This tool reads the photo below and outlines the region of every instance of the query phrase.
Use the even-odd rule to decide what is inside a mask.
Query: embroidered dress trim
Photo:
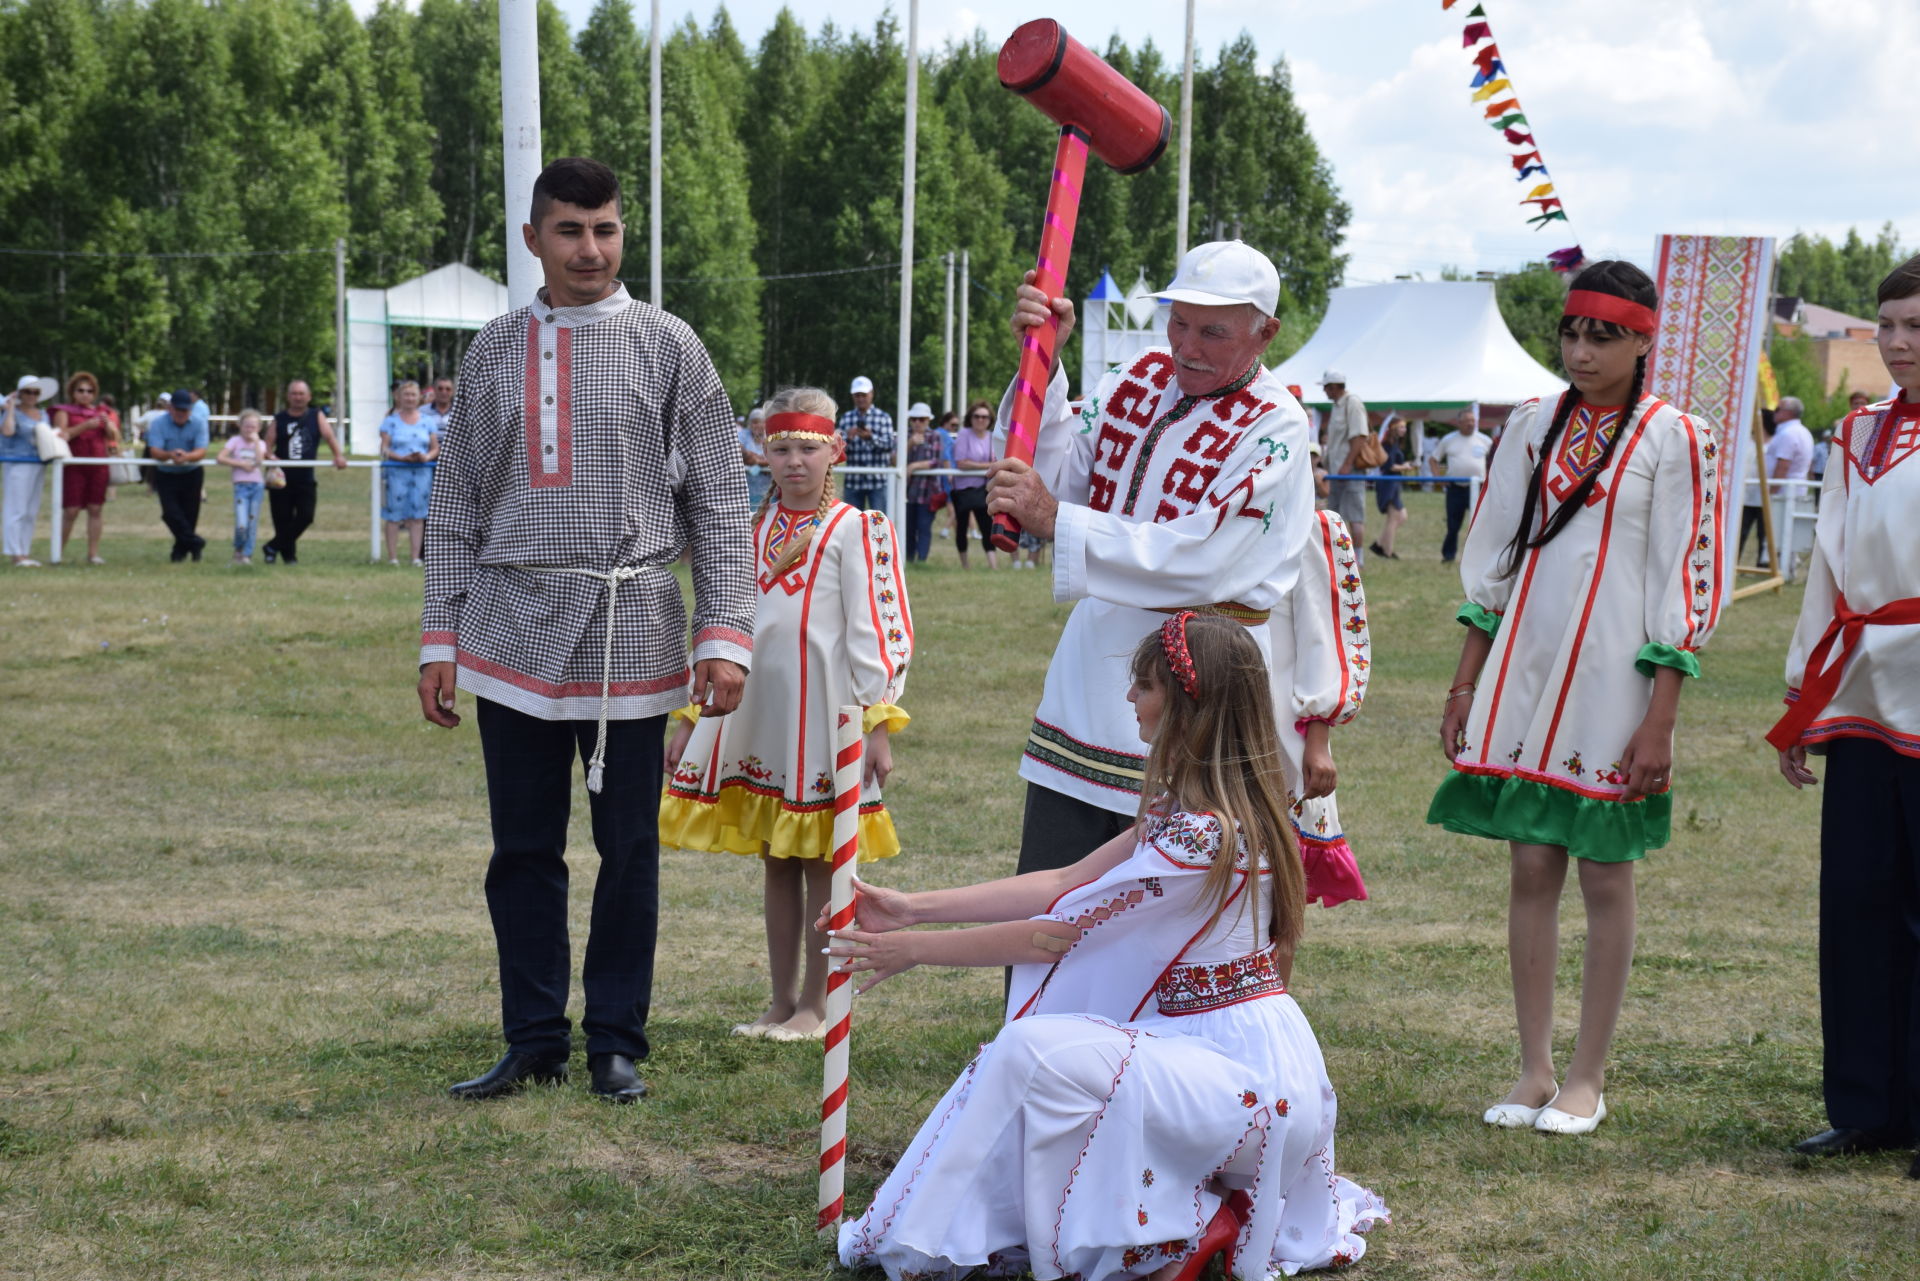
[[[1144,779],[1144,756],[1099,747],[1076,740],[1059,728],[1035,719],[1024,755],[1038,763],[1100,786],[1138,795]]]
[[[1159,1013],[1171,1017],[1180,1017],[1224,1008],[1251,1000],[1286,994],[1286,986],[1279,973],[1273,948],[1220,963],[1203,963],[1171,966],[1156,985],[1155,996]]]
[[[1201,402],[1238,392],[1250,385],[1262,371],[1257,359],[1246,372],[1226,386],[1200,396],[1181,396],[1169,410],[1158,418],[1148,430],[1137,454],[1122,514],[1132,515],[1147,474],[1154,451],[1160,439],[1170,427],[1184,418]]]
[[[1527,777],[1476,767],[1470,770],[1457,764],[1436,791],[1425,821],[1464,835],[1563,847],[1574,857],[1596,862],[1622,862],[1643,858],[1646,851],[1664,846],[1670,838],[1672,792],[1660,792],[1630,803],[1570,789],[1553,779]]]

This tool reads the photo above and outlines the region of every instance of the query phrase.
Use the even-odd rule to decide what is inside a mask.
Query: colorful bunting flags
[[[1476,71],[1470,84],[1472,103],[1487,103],[1482,112],[1489,126],[1502,133],[1506,143],[1519,150],[1509,157],[1518,182],[1534,176],[1550,177],[1534,135],[1517,127],[1529,123],[1520,106],[1498,46],[1494,43],[1484,3],[1477,3],[1465,14],[1462,47],[1475,51],[1471,59]],[[1539,210],[1526,220],[1537,230],[1552,222],[1570,221],[1551,181],[1536,184],[1519,203]],[[1572,272],[1584,265],[1584,252],[1576,245],[1548,253],[1548,263],[1555,271]],[[1457,0],[1441,0],[1442,11],[1450,11]]]

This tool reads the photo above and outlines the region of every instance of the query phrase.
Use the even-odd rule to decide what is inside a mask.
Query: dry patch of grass
[[[320,528],[296,568],[169,565],[151,501],[136,489],[109,506],[108,566],[0,577],[0,1077],[0,1277],[788,1277],[834,1274],[811,1230],[818,1052],[727,1037],[764,999],[756,866],[731,856],[668,853],[648,1105],[599,1107],[575,1084],[488,1107],[455,1106],[442,1091],[496,1053],[497,988],[480,880],[489,845],[476,738],[423,726],[411,692],[418,586],[412,572],[365,565],[364,479],[324,475]],[[1434,562],[1438,499],[1416,494],[1403,559],[1369,569],[1377,665],[1367,712],[1337,737],[1343,811],[1374,898],[1311,917],[1295,989],[1318,1029],[1342,1097],[1341,1164],[1395,1206],[1360,1271],[1378,1278],[1892,1277],[1920,1274],[1912,1193],[1894,1156],[1805,1165],[1785,1148],[1821,1121],[1814,960],[1815,798],[1786,791],[1759,736],[1772,721],[1794,593],[1735,605],[1684,705],[1675,844],[1642,866],[1642,942],[1609,1095],[1617,1117],[1586,1143],[1485,1131],[1476,1118],[1515,1068],[1504,954],[1504,852],[1423,825],[1442,765],[1434,744],[1438,704],[1457,650],[1456,585]],[[906,887],[961,883],[1010,868],[1024,791],[1013,771],[1063,609],[1037,574],[959,574],[945,543],[911,580],[920,648],[892,800],[909,852],[870,873]],[[998,974],[924,971],[862,997],[857,1018],[849,1200],[858,1207],[998,1015]],[[576,809],[575,937],[583,937],[593,861],[581,803]],[[1582,922],[1569,893],[1564,992],[1577,982]]]

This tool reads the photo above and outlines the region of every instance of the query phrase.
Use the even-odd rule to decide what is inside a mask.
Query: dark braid
[[[1540,496],[1549,469],[1554,446],[1582,397],[1572,386],[1561,396],[1528,482],[1521,518],[1507,548],[1502,576],[1515,574],[1526,550],[1547,546],[1581,510],[1610,462],[1616,446],[1631,428],[1645,385],[1647,356],[1638,356],[1626,400],[1620,410],[1620,417],[1603,448],[1601,456],[1565,500],[1552,511],[1537,535],[1532,533]],[[1652,281],[1637,267],[1624,261],[1610,260],[1593,263],[1572,282],[1571,288],[1610,294],[1652,308],[1658,307],[1658,295]],[[1631,331],[1608,321],[1587,321],[1623,340],[1637,336]],[[1563,337],[1573,329],[1576,318],[1563,316],[1559,328]]]

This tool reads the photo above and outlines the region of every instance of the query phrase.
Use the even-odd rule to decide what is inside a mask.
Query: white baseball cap
[[[1279,284],[1278,272],[1268,257],[1240,240],[1211,242],[1194,247],[1181,260],[1171,285],[1153,296],[1168,301],[1217,306],[1250,303],[1265,316],[1273,316],[1278,308]]]
[[[1346,376],[1341,371],[1330,369],[1323,374],[1320,381],[1323,387],[1327,385],[1346,385]]]
[[[932,419],[933,411],[926,402],[915,402],[908,411],[908,418],[923,418]]]
[[[857,376],[852,381],[850,388],[850,394],[871,394],[875,388],[871,379],[865,376]]]
[[[32,389],[39,391],[42,402],[51,400],[59,392],[58,384],[53,378],[28,374],[21,377],[17,384],[16,391]]]

